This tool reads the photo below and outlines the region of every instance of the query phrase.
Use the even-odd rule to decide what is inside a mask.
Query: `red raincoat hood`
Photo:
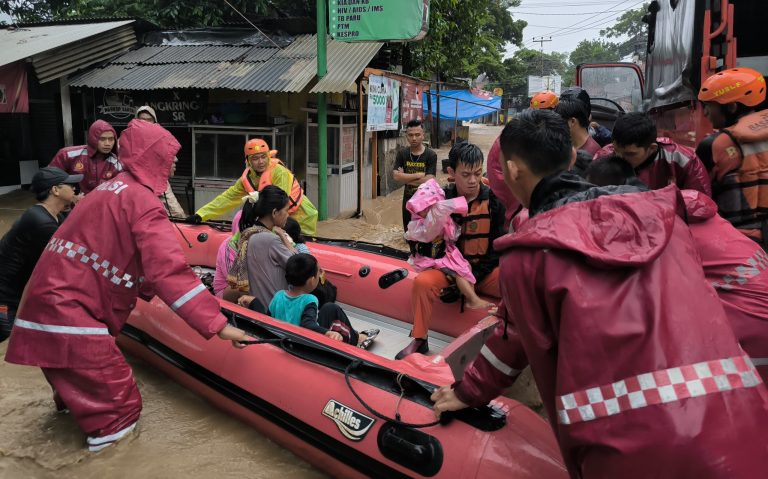
[[[98,153],[98,149],[97,149],[99,137],[105,132],[111,131],[115,136],[115,143],[111,153],[116,156],[118,155],[117,134],[114,128],[107,122],[103,120],[96,120],[89,128],[87,139],[87,146],[88,154],[91,158]]]
[[[514,248],[531,248],[564,250],[586,256],[590,264],[605,268],[622,267],[637,267],[654,261],[667,246],[677,219],[678,189],[673,185],[663,189],[646,192],[602,196],[586,201],[578,201],[579,194],[573,196],[574,200],[554,209],[538,214],[523,224],[518,231],[497,239],[493,247],[498,251]]]
[[[708,220],[716,215],[718,210],[717,204],[709,197],[703,193],[696,190],[682,190],[681,192],[686,208],[689,223],[701,223]]]
[[[134,119],[129,124],[120,137],[121,149],[120,162],[125,170],[131,173],[138,182],[148,187],[157,195],[162,194],[166,189],[174,158],[181,147],[173,135],[160,125]]]

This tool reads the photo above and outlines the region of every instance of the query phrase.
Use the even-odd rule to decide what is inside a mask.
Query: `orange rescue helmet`
[[[269,146],[265,140],[258,138],[254,138],[247,141],[244,148],[244,152],[246,157],[263,152],[271,156]]]
[[[757,106],[766,99],[766,84],[764,76],[754,69],[743,67],[737,67],[719,72],[709,77],[703,82],[698,95],[698,99],[703,102],[715,102],[721,104],[740,103],[749,107]]]
[[[533,96],[530,103],[530,107],[534,109],[554,109],[557,105],[559,101],[559,97],[554,92],[549,90],[544,91],[540,92]]]

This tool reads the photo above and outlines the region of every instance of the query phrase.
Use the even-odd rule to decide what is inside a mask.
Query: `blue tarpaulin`
[[[469,120],[495,113],[501,108],[501,97],[497,96],[487,99],[474,95],[470,91],[464,90],[442,90],[440,93],[440,118],[453,120],[458,116],[458,121],[465,120]],[[437,100],[436,91],[432,90],[432,111],[435,116],[437,113]],[[426,92],[425,91],[423,101],[424,114],[428,116]],[[458,99],[458,115],[456,113],[457,103],[456,99]]]

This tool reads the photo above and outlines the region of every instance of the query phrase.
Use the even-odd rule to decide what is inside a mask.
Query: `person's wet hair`
[[[703,138],[697,146],[695,152],[699,159],[701,160],[708,172],[711,172],[715,165],[713,155],[713,144],[715,140],[720,133],[713,133]]]
[[[408,128],[419,127],[423,128],[423,122],[418,119],[414,119],[409,121],[406,125],[406,129]]]
[[[565,120],[567,121],[571,118],[575,118],[583,129],[587,129],[589,125],[589,114],[587,108],[582,102],[574,100],[566,100],[564,101],[560,101],[554,110],[557,113]]]
[[[244,231],[248,228],[254,226],[258,219],[269,215],[275,210],[279,210],[285,207],[289,202],[289,197],[283,190],[273,185],[268,185],[259,192],[258,200],[254,203],[246,202],[243,208],[243,212],[239,223],[240,231]]]
[[[567,170],[571,161],[572,149],[569,129],[565,121],[555,111],[528,109],[522,112],[505,126],[500,137],[500,146],[504,157],[508,159],[513,155],[519,157],[535,175],[543,177],[561,171]]]
[[[306,284],[308,280],[316,275],[318,271],[318,263],[315,257],[308,254],[301,253],[291,256],[287,261],[285,269],[285,277],[288,284],[295,287],[300,287]]]
[[[455,171],[459,163],[461,163],[469,167],[475,166],[478,164],[483,165],[484,157],[481,149],[476,145],[462,141],[454,144],[449,153],[449,166]]]
[[[587,168],[593,160],[593,155],[586,151],[582,150],[577,150],[576,160],[570,171],[575,174],[581,177],[581,178],[585,178],[585,173]]]
[[[657,129],[655,123],[647,114],[638,112],[631,112],[618,117],[614,125],[612,136],[614,142],[619,145],[624,146],[629,146],[633,145],[644,148],[647,148],[656,141],[657,133]]]
[[[588,166],[584,175],[587,181],[597,186],[604,186],[623,185],[630,179],[636,176],[633,167],[626,161],[617,155],[609,155],[593,161]]]
[[[51,191],[50,189],[42,191],[35,193],[35,197],[38,202],[42,202],[46,200],[50,195]]]
[[[591,100],[589,95],[583,88],[576,86],[570,87],[563,91],[560,96],[560,101],[578,101],[584,104],[587,112],[587,117],[591,116]]]
[[[299,223],[293,217],[289,217],[286,222],[283,228],[286,232],[296,244],[300,244],[305,242],[301,232],[301,227]]]

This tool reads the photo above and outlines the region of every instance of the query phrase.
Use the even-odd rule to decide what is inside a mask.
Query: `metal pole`
[[[540,43],[540,47],[541,69],[541,73],[542,79],[545,75],[544,74],[544,57],[543,44],[546,42],[551,42],[551,36],[546,39],[543,36],[538,38],[537,40],[534,36],[533,41],[535,43]]]
[[[440,113],[441,115],[440,106],[440,94],[441,90],[440,77],[439,72],[437,76],[436,91],[437,95],[436,112],[436,136],[437,140],[435,144],[435,148],[439,149],[441,145],[440,128]]]
[[[363,77],[361,76],[358,81],[358,87],[357,91],[358,95],[358,140],[357,144],[358,174],[358,195],[357,202],[356,217],[360,217],[363,211],[362,207],[364,184],[363,180],[364,166],[364,150],[365,152],[364,143],[365,135],[363,121],[363,100],[364,96],[363,83]]]
[[[454,122],[453,143],[455,144],[458,140],[458,117],[459,101],[457,97],[456,101],[455,114]]]
[[[318,93],[317,119],[318,125],[318,200],[319,220],[323,220],[327,219],[327,106],[325,93]],[[318,81],[326,75],[327,64],[326,55],[326,22],[327,18],[326,5],[326,0],[317,0],[316,5],[317,15],[316,19],[317,25],[317,73]]]

